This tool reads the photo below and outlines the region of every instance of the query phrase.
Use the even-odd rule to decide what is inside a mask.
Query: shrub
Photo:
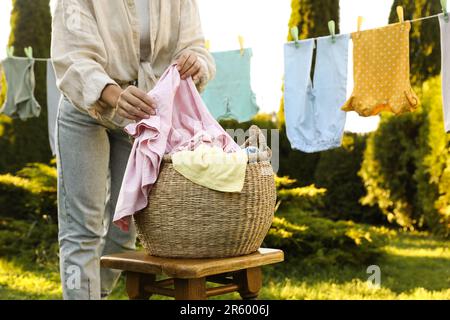
[[[380,253],[379,247],[384,244],[381,237],[372,229],[366,226],[358,225],[350,221],[346,222],[342,221],[337,222],[317,216],[324,210],[324,197],[327,191],[313,186],[298,188],[290,188],[295,184],[295,180],[285,177],[276,177],[278,200],[281,204],[277,208],[275,219],[264,242],[266,246],[284,249],[288,259],[302,259],[303,265],[312,267],[324,264],[355,264],[372,262]]]
[[[48,218],[56,221],[57,213],[57,209],[56,168],[42,164],[32,164],[19,171],[16,177],[10,174],[0,175],[0,217],[7,217],[19,219],[37,219]]]
[[[25,259],[30,263],[42,265],[56,265],[58,254],[58,244],[57,239],[58,231],[57,224],[52,221],[43,219],[35,220],[19,220],[12,218],[0,218],[0,256],[15,258]]]
[[[444,133],[445,131],[443,121],[441,86],[440,78],[436,77],[424,83],[422,98],[423,109],[424,115],[419,137],[417,156],[415,179],[417,183],[418,194],[416,202],[421,218],[420,224],[426,226],[437,234],[445,236],[450,236],[450,137]]]
[[[275,218],[272,226],[264,242],[266,246],[283,249],[285,251],[287,260],[297,260],[304,265],[311,267],[318,267],[326,265],[356,265],[373,263],[381,253],[380,247],[385,244],[384,237],[376,228],[359,225],[349,221],[347,222],[343,221],[335,222],[328,219],[317,217],[312,217],[305,213],[295,208],[291,208],[285,211],[279,212]]]
[[[444,132],[440,86],[440,78],[434,78],[425,82],[420,93],[422,108],[414,113],[410,113],[399,116],[383,115],[379,130],[369,137],[360,174],[364,182],[367,194],[362,200],[364,204],[379,207],[389,220],[407,229],[426,229],[440,235],[450,236],[450,137]]]
[[[365,192],[364,184],[358,173],[361,167],[364,151],[366,147],[367,135],[347,133],[344,135],[342,147],[322,152],[315,174],[315,181],[317,186],[328,189],[324,198],[325,210],[323,210],[323,216],[334,220],[351,220],[359,222],[380,224],[386,221],[378,208],[368,206],[364,206],[360,203],[360,199],[364,196]]]
[[[278,202],[277,206],[277,210],[281,210],[283,208],[293,207],[311,214],[317,214],[320,210],[324,208],[324,197],[327,191],[326,189],[321,189],[317,188],[313,185],[306,187],[288,188],[296,183],[296,179],[291,179],[287,177],[276,177],[277,195]]]
[[[382,118],[379,129],[369,137],[360,174],[364,181],[368,193],[362,200],[363,204],[378,206],[387,217],[390,222],[394,222],[407,229],[414,229],[418,219],[414,204],[414,200],[417,194],[417,186],[414,180],[414,175],[416,168],[416,161],[415,154],[418,147],[417,139],[423,115],[419,112],[396,116],[385,114]]]

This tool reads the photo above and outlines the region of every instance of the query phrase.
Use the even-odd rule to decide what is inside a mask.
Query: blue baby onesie
[[[217,120],[222,119],[231,118],[243,122],[250,121],[259,110],[256,101],[255,95],[251,88],[251,67],[252,49],[245,49],[242,56],[240,50],[220,52],[212,53],[216,63],[216,77],[207,86],[202,96],[210,112]]]
[[[310,77],[315,40],[300,41],[297,49],[294,43],[285,44],[285,114],[287,135],[293,149],[310,153],[323,151],[341,146],[346,119],[346,112],[342,111],[341,106],[346,102],[349,35],[336,35],[334,44],[329,36],[317,39],[317,52],[313,84]]]

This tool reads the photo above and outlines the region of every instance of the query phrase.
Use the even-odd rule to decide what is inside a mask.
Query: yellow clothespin
[[[299,48],[299,42],[298,44],[299,38],[299,32],[298,27],[292,27],[290,31],[291,35],[292,38],[295,43],[295,47],[298,48]]]
[[[210,51],[210,40],[205,40],[205,49],[208,51]]]
[[[361,30],[362,25],[363,21],[364,20],[362,16],[358,16],[357,25],[357,31],[360,32]]]
[[[240,46],[240,51],[242,57],[244,54],[244,40],[243,36],[239,35],[238,38],[238,39]]]
[[[10,46],[12,47],[7,47],[6,49],[7,57],[11,58],[12,56],[13,58],[14,52],[14,46]]]
[[[404,23],[404,11],[402,6],[397,6],[397,8],[396,9],[399,20],[400,23]]]
[[[444,18],[445,22],[449,22],[449,16],[447,8],[447,0],[441,0],[440,3],[441,1],[442,10],[444,14]]]
[[[32,47],[26,47],[25,49],[24,47],[24,52],[26,56],[30,59],[33,59],[33,51]]]

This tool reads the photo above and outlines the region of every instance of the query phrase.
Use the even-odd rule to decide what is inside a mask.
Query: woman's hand
[[[199,59],[196,53],[191,51],[187,51],[178,58],[176,62],[177,64],[177,68],[181,75],[181,79],[185,80],[191,76],[196,84],[197,84],[205,72],[203,65]]]
[[[147,119],[151,116],[156,114],[156,102],[149,96],[145,92],[134,86],[130,86],[123,90],[118,85],[108,85],[103,91],[101,100],[117,110],[116,112],[122,117],[136,121],[139,121],[143,119]]]
[[[147,119],[151,116],[156,114],[156,102],[149,96],[145,92],[134,86],[130,86],[123,90],[119,96],[116,104],[117,112],[119,115],[128,119],[139,121],[143,119]]]

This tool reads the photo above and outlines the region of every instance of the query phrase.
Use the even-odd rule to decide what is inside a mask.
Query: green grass
[[[450,251],[448,242],[432,237],[425,233],[398,233],[384,249],[384,253],[377,264],[381,269],[381,289],[370,289],[367,284],[366,266],[347,268],[332,266],[313,271],[303,269],[302,264],[291,257],[287,256],[287,262],[276,266],[265,268],[265,283],[260,298],[265,299],[450,299]],[[19,259],[11,260],[0,258],[0,299],[61,299],[61,290],[59,284],[59,278],[56,266],[40,267],[23,262]],[[110,298],[115,299],[125,299],[123,278]],[[238,295],[232,294],[220,298],[238,299]]]

